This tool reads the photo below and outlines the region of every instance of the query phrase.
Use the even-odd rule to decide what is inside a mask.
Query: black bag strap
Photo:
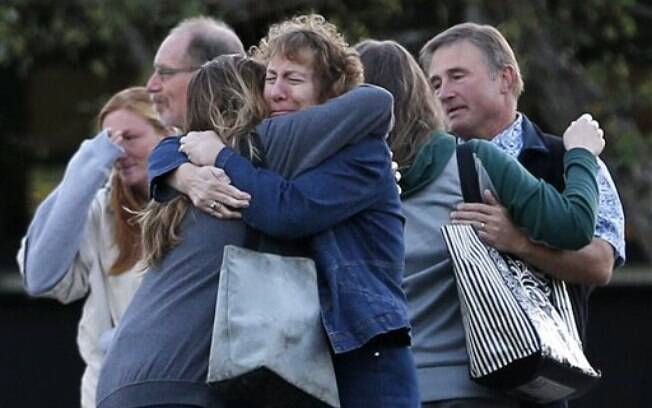
[[[464,201],[468,203],[482,203],[479,184],[479,179],[475,164],[475,162],[471,145],[467,143],[459,143],[459,140],[456,149],[459,175]]]

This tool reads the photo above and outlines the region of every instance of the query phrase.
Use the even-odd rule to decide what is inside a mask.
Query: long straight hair
[[[267,107],[263,97],[265,67],[252,59],[238,54],[220,56],[204,64],[194,75],[189,84],[188,93],[185,131],[214,130],[225,144],[237,149],[244,144],[249,146],[250,156],[254,156],[256,152],[252,143],[252,132],[255,125],[267,116]],[[156,266],[168,252],[180,243],[180,233],[179,228],[191,204],[187,196],[180,196],[166,203],[150,202],[139,218],[143,232],[143,246],[144,258],[148,265]]]
[[[364,69],[366,82],[385,88],[394,96],[394,113],[395,121],[394,126],[389,136],[389,145],[400,168],[409,167],[414,160],[421,146],[429,140],[432,132],[444,129],[443,115],[438,100],[434,97],[424,74],[415,59],[404,47],[393,41],[387,41],[366,40],[354,46],[360,54]]]
[[[115,216],[115,222],[113,230],[114,239],[119,254],[109,270],[109,275],[118,275],[130,270],[142,257],[141,229],[137,222],[135,214],[144,208],[149,198],[144,196],[135,189],[125,185],[117,174],[113,174],[110,183],[110,206]],[[117,93],[106,102],[98,115],[97,121],[98,129],[102,127],[103,122],[109,114],[118,110],[127,110],[145,119],[161,137],[165,136],[166,128],[160,121],[154,109],[147,91],[145,87],[131,87]]]

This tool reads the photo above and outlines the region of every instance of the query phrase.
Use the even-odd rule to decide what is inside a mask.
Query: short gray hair
[[[515,73],[515,80],[512,86],[512,93],[517,99],[523,91],[524,85],[519,66],[513,51],[511,47],[503,35],[495,27],[488,25],[481,25],[474,23],[462,23],[449,28],[437,35],[426,43],[421,50],[419,56],[419,61],[425,72],[429,72],[433,54],[440,48],[464,40],[468,41],[482,51],[486,58],[491,73],[495,74],[500,70],[508,66],[513,66]]]

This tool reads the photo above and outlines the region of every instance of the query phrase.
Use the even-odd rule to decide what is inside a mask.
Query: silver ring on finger
[[[480,230],[483,231],[485,230],[486,224],[485,222],[481,222],[480,226]]]
[[[221,204],[214,200],[214,202],[213,200],[209,206],[210,209],[214,211],[218,211],[216,210],[221,206],[219,205]]]
[[[188,160],[191,161],[192,161],[191,156],[190,154],[186,154]]]

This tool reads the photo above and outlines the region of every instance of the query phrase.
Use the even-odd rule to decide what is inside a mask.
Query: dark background
[[[83,365],[76,349],[76,326],[81,308],[80,302],[65,307],[48,300],[31,300],[20,294],[0,297],[0,323],[3,334],[0,338],[0,349],[3,353],[0,363],[0,408],[29,407],[53,408],[64,407],[74,407],[79,405],[79,386]],[[652,358],[650,312],[652,305],[652,285],[641,282],[624,282],[597,289],[591,299],[591,312],[588,330],[587,354],[591,363],[603,372],[603,378],[590,393],[570,403],[570,408],[650,408],[649,392],[652,388],[652,377],[648,373]]]

